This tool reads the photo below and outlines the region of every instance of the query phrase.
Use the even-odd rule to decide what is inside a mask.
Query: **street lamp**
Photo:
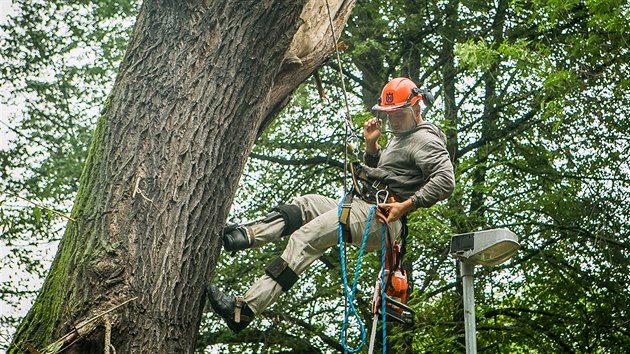
[[[476,341],[476,333],[475,310],[473,280],[474,272],[474,266],[478,264],[488,266],[492,266],[500,264],[511,258],[516,252],[520,246],[516,234],[506,229],[492,229],[470,233],[454,235],[451,239],[450,250],[450,254],[460,261],[463,289],[466,354],[473,354],[477,352]]]

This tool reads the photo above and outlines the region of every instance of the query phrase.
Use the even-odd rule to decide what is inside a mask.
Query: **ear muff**
[[[423,102],[427,107],[431,107],[433,104],[435,100],[433,94],[427,90],[423,88],[424,89],[417,88],[419,87],[414,87],[409,97],[408,102],[410,102],[412,97],[419,96],[417,95],[421,96],[421,98]]]
[[[420,93],[423,103],[428,107],[429,107],[433,106],[435,99],[432,93],[425,89],[420,89]]]

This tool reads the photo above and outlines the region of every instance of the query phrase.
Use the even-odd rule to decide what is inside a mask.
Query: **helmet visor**
[[[372,111],[379,112],[385,112],[398,110],[403,108],[410,107],[410,103],[405,103],[398,105],[382,106],[378,104],[377,104],[372,107]]]
[[[375,110],[374,114],[378,119],[382,121],[385,126],[384,129],[390,129],[392,133],[399,134],[407,132],[415,128],[417,125],[413,108],[408,106],[407,107],[395,109],[391,109],[384,111]]]

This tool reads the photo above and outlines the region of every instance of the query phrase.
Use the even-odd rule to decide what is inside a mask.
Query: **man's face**
[[[386,112],[388,122],[393,133],[403,133],[412,129],[416,127],[416,120],[413,111],[411,107],[403,108]]]

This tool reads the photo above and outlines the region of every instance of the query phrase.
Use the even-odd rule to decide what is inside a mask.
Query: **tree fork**
[[[242,170],[256,137],[288,100],[291,92],[319,66],[334,49],[328,26],[319,26],[326,31],[301,57],[302,66],[287,68],[282,65],[285,55],[301,43],[294,40],[301,24],[308,20],[328,23],[327,13],[317,12],[317,2],[250,1],[182,2],[147,0],[142,6],[115,84],[97,125],[82,176],[72,215],[76,222],[69,222],[46,280],[33,306],[16,332],[9,352],[35,351],[52,353],[71,345],[64,352],[104,352],[106,339],[117,352],[192,352],[204,304],[203,294],[206,283],[210,280],[220,252],[220,237]],[[336,34],[340,32],[355,1],[330,1],[337,4],[333,15]]]

